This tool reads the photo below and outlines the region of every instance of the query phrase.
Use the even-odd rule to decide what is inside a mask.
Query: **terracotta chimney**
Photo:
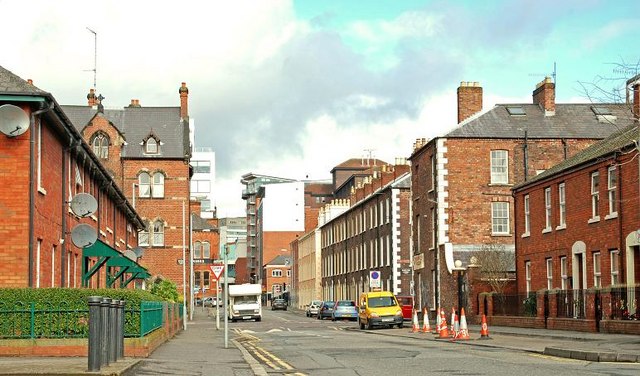
[[[33,80],[31,79],[27,79],[27,82],[29,85],[33,85]]]
[[[458,108],[458,123],[460,123],[476,113],[482,111],[483,95],[483,91],[478,82],[467,82],[463,81],[457,90]]]
[[[189,91],[187,87],[185,82],[182,82],[180,89],[179,87],[180,101],[180,115],[182,119],[188,119],[188,95]]]
[[[539,105],[545,112],[545,116],[551,116],[555,115],[555,85],[550,77],[546,77],[544,80],[536,85],[536,88],[533,92],[533,103]]]
[[[95,93],[95,89],[92,88],[87,96],[88,104],[89,107],[92,107],[97,105],[97,101]]]

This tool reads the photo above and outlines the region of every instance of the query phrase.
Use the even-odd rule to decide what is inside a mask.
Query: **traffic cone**
[[[436,333],[439,333],[441,329],[441,311],[440,307],[438,307],[436,313]]]
[[[481,328],[481,335],[480,339],[486,340],[484,339],[492,339],[489,337],[489,333],[486,318],[485,314],[482,315]]]
[[[470,338],[465,315],[464,308],[461,308],[460,321],[460,326],[459,330],[456,335],[455,339],[465,340],[469,340]]]
[[[439,339],[449,338],[449,333],[447,328],[447,324],[445,315],[444,310],[440,310],[440,322]]]
[[[424,307],[423,312],[423,324],[422,331],[423,333],[427,333],[431,331],[430,325],[429,324],[428,311],[426,307]]]
[[[453,338],[455,338],[455,336],[458,330],[458,328],[456,328],[456,322],[457,322],[455,309],[456,308],[452,307],[451,318],[451,323],[450,336]]]
[[[419,322],[416,309],[413,309],[412,326],[412,330],[410,331],[414,333],[416,332],[420,332]]]

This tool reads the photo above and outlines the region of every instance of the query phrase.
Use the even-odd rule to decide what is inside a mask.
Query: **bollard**
[[[115,299],[112,299],[110,305],[109,330],[110,341],[109,342],[109,362],[114,364],[117,360],[117,347],[119,343],[118,335],[119,333],[117,321],[119,304],[119,300]]]
[[[102,341],[100,335],[102,323],[101,322],[101,304],[102,298],[99,296],[88,296],[89,316],[89,326],[88,349],[88,371],[91,372],[99,371],[101,367],[101,350],[100,346]]]
[[[119,300],[118,303],[118,321],[117,319],[118,335],[117,358],[122,360],[124,357],[124,326],[125,318],[124,314],[125,300]]]
[[[110,308],[111,298],[103,298],[101,302],[102,321],[101,334],[101,357],[103,365],[109,365],[109,359],[110,337],[109,333],[110,331],[109,325],[110,321],[109,317],[110,315]]]

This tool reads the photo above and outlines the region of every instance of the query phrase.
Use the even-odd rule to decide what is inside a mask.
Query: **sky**
[[[535,85],[556,70],[556,102],[588,102],[593,82],[608,90],[619,83],[601,78],[628,78],[638,73],[640,59],[637,38],[640,27],[640,1],[578,0],[499,1],[339,0],[316,1],[250,0],[160,2],[156,1],[94,1],[0,0],[0,65],[52,94],[61,105],[86,104],[86,95],[94,83],[94,66],[97,92],[103,95],[105,108],[121,108],[138,98],[142,106],[179,106],[178,87],[185,81],[189,89],[189,113],[195,124],[195,147],[212,147],[216,154],[216,205],[219,217],[245,216],[240,177],[249,172],[296,179],[329,180],[331,169],[345,160],[370,155],[389,163],[410,156],[415,139],[442,136],[456,126],[456,90],[461,81],[478,81],[483,88],[485,110],[498,103],[530,103]]]

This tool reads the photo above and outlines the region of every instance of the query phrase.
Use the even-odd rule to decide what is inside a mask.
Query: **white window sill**
[[[101,236],[106,237],[106,233],[104,231],[100,230],[99,232]]]
[[[507,187],[511,187],[514,185],[510,183],[495,183],[491,182],[493,183],[489,183],[488,186],[493,187],[493,186],[500,187],[500,186]]]
[[[618,212],[615,212],[611,213],[605,216],[605,220],[614,219],[614,218],[618,218]]]
[[[38,192],[43,195],[46,195],[47,193],[47,191],[42,187],[38,187]]]
[[[113,230],[111,228],[107,227],[106,230],[108,232],[111,234],[113,234]]]
[[[599,222],[600,221],[600,217],[598,216],[591,218],[588,220],[588,224],[595,223]]]
[[[530,237],[530,233],[528,232],[526,232],[522,234],[521,237],[522,238]]]
[[[97,217],[94,215],[90,215],[90,217],[93,221],[97,222]]]
[[[510,237],[513,236],[509,233],[492,233],[491,236],[496,237]]]
[[[543,235],[544,234],[546,233],[550,233],[552,230],[552,228],[550,227],[548,227],[542,230]]]
[[[556,227],[556,230],[565,230],[566,228],[566,224],[562,224],[564,225],[560,225]]]

